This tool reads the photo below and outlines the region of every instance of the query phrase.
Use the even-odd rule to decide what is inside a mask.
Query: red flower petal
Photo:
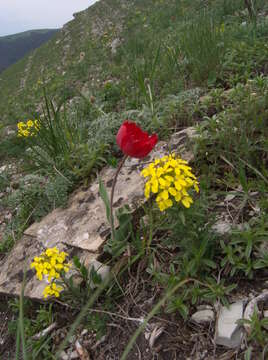
[[[145,132],[133,122],[125,121],[121,126],[117,134],[116,139],[118,145],[123,152],[125,154],[132,157],[138,158],[142,158],[148,155],[157,143],[158,139],[156,134],[149,136],[147,132]]]

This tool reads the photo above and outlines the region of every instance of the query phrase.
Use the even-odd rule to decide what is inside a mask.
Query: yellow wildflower
[[[25,122],[19,122],[17,123],[18,135],[16,136],[21,137],[27,137],[36,135],[36,134],[40,129],[40,124],[38,120],[28,120]]]
[[[44,275],[49,275],[49,279],[54,278],[58,278],[61,271],[68,272],[71,265],[70,263],[67,263],[66,258],[68,254],[64,252],[60,252],[55,246],[54,248],[50,248],[41,253],[40,257],[35,257],[31,264],[31,268],[35,268],[37,277],[40,278]]]
[[[51,296],[59,297],[61,290],[62,292],[64,288],[61,286],[59,286],[54,282],[46,286],[46,287],[43,292],[44,298]]]
[[[141,171],[141,175],[146,178],[146,181],[144,194],[146,198],[149,198],[151,193],[158,194],[156,197],[156,202],[161,212],[173,206],[174,202],[181,202],[188,209],[193,202],[192,197],[188,194],[188,190],[193,187],[199,193],[198,182],[195,176],[191,171],[192,169],[185,160],[181,159],[174,154],[170,154],[159,159],[157,159],[152,163]]]

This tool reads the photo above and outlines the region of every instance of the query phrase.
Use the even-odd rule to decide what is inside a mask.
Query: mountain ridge
[[[0,73],[13,64],[25,56],[26,54],[42,45],[42,44],[50,39],[59,29],[33,29],[35,30],[30,30],[19,33],[14,34],[0,37],[0,55],[1,53],[0,62]]]
[[[0,76],[0,93],[1,97],[0,104],[0,108],[1,120],[8,118],[12,118],[17,121],[23,115],[29,113],[29,109],[33,112],[33,103],[38,104],[41,94],[36,87],[38,80],[42,80],[46,85],[50,93],[54,94],[63,89],[67,85],[72,86],[74,82],[87,81],[90,70],[86,70],[86,63],[90,69],[100,62],[97,53],[100,46],[99,39],[112,29],[114,34],[115,31],[117,34],[122,26],[118,24],[125,15],[124,11],[135,3],[122,0],[100,0],[85,10],[75,13],[73,19],[64,25],[60,31],[51,39],[28,55],[2,72]],[[11,104],[7,112],[6,103]],[[18,98],[14,101],[14,92]],[[84,52],[83,62],[81,58]],[[92,56],[88,55],[90,51]],[[95,63],[92,67],[92,62]]]

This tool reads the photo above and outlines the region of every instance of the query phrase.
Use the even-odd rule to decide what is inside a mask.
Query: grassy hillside
[[[212,7],[202,1],[177,1],[173,0],[161,1],[150,0],[146,1],[102,0],[86,10],[76,14],[75,19],[67,24],[54,38],[1,74],[0,101],[0,116],[3,121],[14,122],[31,115],[35,115],[42,96],[42,91],[38,85],[42,81],[51,95],[73,97],[76,88],[97,95],[100,90],[103,98],[108,102],[107,106],[114,109],[129,107],[134,108],[140,105],[140,77],[145,77],[154,82],[154,96],[161,96],[185,88],[193,81],[199,86],[215,81],[221,83],[221,66],[225,61],[223,57],[228,55],[228,41],[236,40],[237,53],[241,52],[241,40],[249,37],[247,31],[239,25],[248,17],[243,0],[234,2],[219,0],[214,2]],[[213,20],[211,38],[199,38],[198,27],[204,21],[204,35],[210,25],[206,21],[206,12],[212,12]],[[254,45],[249,41],[245,42],[246,51],[253,53],[255,45],[260,50],[262,46],[260,38]],[[224,32],[217,31],[226,17],[233,21],[235,26],[231,28],[227,25]],[[191,21],[201,9],[204,15],[198,17],[198,25]],[[237,11],[242,11],[240,19],[232,15]],[[190,71],[191,77],[185,78],[185,68]],[[195,34],[190,42],[188,38],[191,31]],[[199,56],[204,65],[198,68]],[[186,51],[189,56],[183,58],[182,51]],[[188,62],[193,55],[192,63]],[[222,44],[217,47],[217,41]],[[259,64],[260,69],[264,64]]]
[[[0,51],[1,55],[0,60],[0,73],[8,67],[16,62],[20,59],[26,54],[38,47],[51,38],[58,30],[54,29],[44,29],[40,30],[35,30],[27,31],[20,33],[12,35],[0,37]]]
[[[154,174],[152,167],[146,172],[151,181],[147,190],[154,192],[134,219],[126,206],[118,210],[119,228],[107,239],[100,260],[115,268],[109,285],[74,259],[70,249],[66,248],[73,263],[76,278],[63,279],[61,301],[34,307],[31,302],[13,302],[8,306],[9,332],[5,321],[3,327],[3,348],[0,353],[5,358],[14,358],[15,342],[19,353],[21,344],[25,353],[31,348],[34,359],[54,359],[57,351],[75,352],[75,339],[79,340],[93,359],[205,359],[263,359],[267,357],[267,302],[263,301],[259,309],[243,326],[247,325],[247,340],[233,350],[218,345],[214,337],[220,306],[242,300],[246,302],[267,290],[268,253],[267,249],[268,223],[268,5],[266,0],[254,0],[250,12],[244,0],[100,0],[95,5],[80,13],[49,41],[0,74],[0,159],[1,163],[0,184],[0,255],[3,262],[29,225],[39,220],[53,209],[67,204],[69,194],[80,185],[84,190],[103,165],[116,167],[123,155],[116,144],[115,137],[124,119],[130,119],[169,144],[171,134],[190,126],[195,128],[196,136],[184,144],[193,157],[190,165],[198,180],[199,193],[191,192],[193,180],[180,178],[183,168],[171,159]],[[192,314],[201,309],[210,309],[213,320],[198,324],[193,323]],[[36,340],[33,336],[54,322],[58,328]],[[75,324],[71,342],[66,335],[82,307],[84,312]],[[180,144],[167,146],[167,154],[177,150],[180,156]],[[140,325],[147,336],[131,337]],[[109,218],[108,195],[100,185]],[[130,337],[136,345],[127,347]],[[145,329],[144,317],[150,323]],[[92,288],[92,281],[97,288],[96,293]],[[6,310],[6,298],[2,306]]]

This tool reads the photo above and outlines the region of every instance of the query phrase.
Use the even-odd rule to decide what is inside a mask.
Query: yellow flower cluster
[[[193,201],[193,200],[187,191],[192,187],[199,193],[198,183],[195,175],[191,173],[191,168],[186,161],[181,159],[174,154],[170,154],[170,155],[157,159],[147,167],[141,171],[141,175],[146,178],[148,178],[145,185],[145,190],[144,194],[146,198],[149,198],[151,192],[157,194],[156,201],[161,212],[173,206],[173,201],[180,202],[188,209]]]
[[[48,280],[51,284],[46,287],[43,293],[45,298],[48,296],[54,295],[58,297],[60,292],[63,288],[55,284],[54,280],[60,278],[61,272],[67,273],[70,269],[71,264],[66,262],[66,258],[68,254],[64,252],[60,252],[56,247],[52,248],[48,248],[45,252],[44,250],[39,257],[35,257],[31,264],[31,268],[35,268],[37,278],[42,282],[43,276],[47,276]]]
[[[59,297],[60,293],[64,288],[61,286],[60,286],[53,282],[45,288],[43,292],[44,298],[51,296]]]
[[[36,135],[36,132],[38,132],[40,128],[39,121],[37,120],[29,120],[25,122],[20,122],[17,124],[18,132],[18,137],[27,137]]]

